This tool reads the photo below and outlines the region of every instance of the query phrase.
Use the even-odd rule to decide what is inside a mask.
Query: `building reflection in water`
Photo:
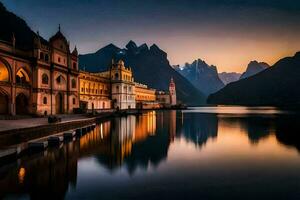
[[[239,130],[239,133],[247,134],[251,144],[255,144],[270,134],[274,134],[279,142],[286,145],[295,147],[300,150],[300,139],[297,133],[300,131],[298,125],[300,121],[298,117],[231,117],[213,114],[189,113],[183,113],[177,111],[159,112],[152,111],[138,116],[131,116],[113,119],[109,121],[98,124],[94,130],[75,141],[63,145],[59,148],[53,149],[49,149],[41,154],[29,155],[23,157],[16,162],[6,165],[0,167],[0,198],[28,196],[32,199],[63,199],[70,188],[76,188],[77,178],[77,166],[79,159],[87,157],[94,157],[98,163],[105,167],[112,173],[123,165],[128,173],[132,175],[139,169],[148,170],[150,167],[155,168],[167,158],[170,146],[174,141],[183,139],[188,143],[193,143],[196,148],[203,147],[210,139],[216,140],[218,135],[229,127],[229,130]]]

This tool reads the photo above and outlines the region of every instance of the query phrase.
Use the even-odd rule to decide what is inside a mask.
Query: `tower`
[[[169,85],[170,102],[171,105],[175,105],[177,104],[176,99],[176,90],[175,83],[172,77]]]

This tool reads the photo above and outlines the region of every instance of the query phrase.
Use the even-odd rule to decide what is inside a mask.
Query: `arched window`
[[[75,106],[76,102],[76,99],[74,97],[73,99],[73,103]]]
[[[44,97],[43,100],[43,104],[45,104],[46,106],[47,102],[47,97]]]
[[[48,84],[49,83],[49,79],[47,74],[44,73],[42,76],[42,84]]]
[[[59,75],[56,79],[57,84],[63,84],[65,81],[64,77],[61,75]]]
[[[26,71],[22,68],[21,69],[20,68],[16,74],[16,83],[22,84],[25,83],[29,83],[30,81],[29,76]]]
[[[118,80],[119,76],[119,74],[117,73],[115,73],[115,79]]]
[[[0,61],[0,81],[7,82],[10,80],[9,72],[8,69],[5,64]]]
[[[72,88],[76,88],[76,80],[74,79],[72,79],[72,83],[70,84],[72,84]]]

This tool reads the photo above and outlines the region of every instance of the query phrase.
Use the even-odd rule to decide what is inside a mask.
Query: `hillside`
[[[288,57],[284,58],[279,61],[274,65],[255,75],[229,84],[221,90],[209,96],[208,103],[215,104],[247,105],[276,105],[281,106],[300,105],[300,94],[298,86],[300,85],[300,51],[292,57]]]

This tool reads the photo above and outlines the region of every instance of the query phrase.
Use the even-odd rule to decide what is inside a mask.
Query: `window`
[[[47,102],[47,97],[44,97],[43,100],[43,104],[45,104],[46,106]]]
[[[72,84],[72,88],[76,88],[76,80],[74,79],[72,79],[72,83],[70,84]]]
[[[73,105],[77,104],[76,103],[76,99],[74,97],[73,99]]]
[[[57,84],[61,84],[65,82],[65,80],[63,76],[61,75],[59,75],[56,80]]]
[[[47,54],[45,54],[45,61],[48,62],[49,62],[49,55]]]
[[[42,77],[42,84],[48,84],[49,79],[47,74],[43,74]]]
[[[115,73],[115,78],[117,81],[119,76],[118,73]]]
[[[40,59],[43,60],[44,60],[44,53],[42,52],[40,52]]]
[[[81,88],[81,92],[84,92],[84,88]]]
[[[73,62],[73,69],[77,69],[77,65],[76,62]]]
[[[16,74],[16,83],[20,84],[29,83],[30,80],[29,77],[28,73],[23,69],[25,68],[21,68]]]
[[[61,58],[59,56],[58,58],[58,62],[60,63],[61,62]]]

